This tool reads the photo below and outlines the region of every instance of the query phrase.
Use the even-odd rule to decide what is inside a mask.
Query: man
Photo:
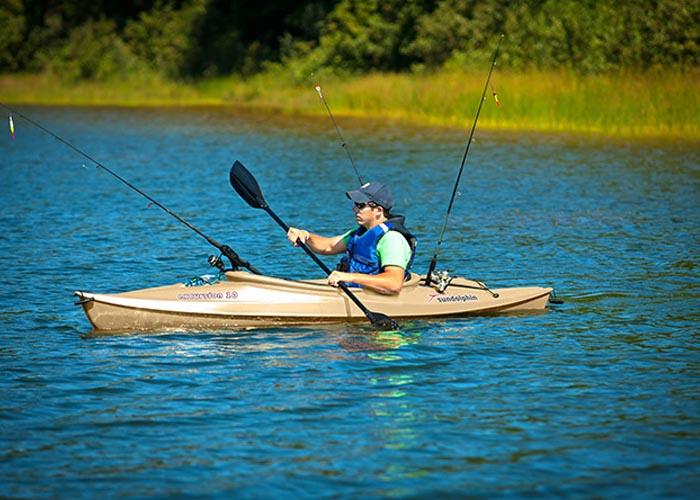
[[[363,185],[357,190],[346,192],[346,196],[355,203],[353,209],[359,228],[333,237],[324,237],[298,228],[290,228],[287,235],[290,242],[296,247],[300,241],[304,243],[315,253],[326,255],[346,253],[339,266],[339,270],[333,271],[328,278],[328,283],[336,287],[340,281],[350,286],[360,286],[385,294],[398,294],[402,287],[413,259],[416,239],[403,227],[404,217],[389,214],[394,202],[389,190],[383,183],[371,182]]]

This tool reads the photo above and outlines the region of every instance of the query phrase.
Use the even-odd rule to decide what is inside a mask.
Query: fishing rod
[[[474,121],[471,129],[462,160],[459,171],[452,193],[444,221],[435,250],[434,254],[430,262],[429,268],[425,280],[425,286],[431,285],[432,274],[435,270],[442,240],[445,232],[463,171],[480,113],[485,97],[496,61],[500,46],[505,35],[501,34],[494,52],[491,63],[488,75]],[[496,99],[496,94],[493,90]]]
[[[257,269],[248,262],[241,259],[238,255],[231,247],[220,243],[205,234],[199,229],[141,190],[133,185],[121,176],[72,144],[22,113],[0,102],[0,106],[22,118],[62,143],[114,177],[127,186],[173,217],[181,223],[202,237],[229,259],[234,269],[240,266],[248,269],[255,274],[261,274]],[[223,268],[220,259],[212,256],[208,259],[210,264],[221,269]],[[14,124],[10,114],[10,127],[14,140]]]
[[[320,84],[316,84],[314,87],[318,94],[327,111],[329,116],[332,121],[335,128],[337,134],[341,142],[341,146],[345,151],[349,159],[357,177],[361,186],[364,183],[357,169],[353,158],[349,149],[346,141],[345,141],[327,102],[324,97],[321,88]]]

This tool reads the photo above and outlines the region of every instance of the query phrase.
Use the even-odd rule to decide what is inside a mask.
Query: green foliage
[[[4,67],[13,70],[19,69],[19,63],[14,55],[20,49],[26,24],[22,6],[21,0],[9,0],[0,6],[0,46],[0,68]]]
[[[135,55],[148,64],[151,69],[171,77],[181,76],[184,70],[191,65],[195,57],[194,42],[197,30],[206,12],[206,3],[202,0],[198,0],[178,10],[174,8],[172,4],[160,3],[150,10],[141,13],[137,19],[128,22],[124,30],[124,37],[127,44]]]
[[[534,68],[546,69],[567,68],[583,73],[592,73],[629,68],[643,69],[656,65],[665,65],[677,67],[693,67],[700,63],[698,41],[700,37],[700,3],[681,0],[663,0],[659,2],[644,0],[638,2],[606,0],[536,0],[494,1],[444,0],[439,2],[436,9],[421,16],[418,20],[416,37],[406,51],[427,67],[437,67],[452,59],[465,60],[459,55],[469,55],[476,60],[483,59],[492,49],[497,34],[502,33],[506,35],[499,60],[500,66],[517,69]]]
[[[700,2],[694,1],[685,2],[680,0],[661,0],[657,2],[651,2],[648,6],[652,14],[643,17],[636,12],[643,27],[644,38],[641,47],[642,57],[653,65],[661,66],[671,61],[687,68],[700,66]]]
[[[344,70],[355,71],[374,69],[389,71],[405,69],[409,60],[405,56],[405,46],[411,41],[415,32],[414,27],[423,3],[419,0],[342,0],[328,17],[321,34],[317,51],[321,64]]]
[[[296,2],[285,0],[140,0],[136,2],[96,2],[88,0],[4,0],[0,6],[0,71],[55,71],[70,79],[108,78],[128,72],[151,72],[173,79],[236,74],[249,76],[281,63],[296,82],[304,80],[311,74],[341,74],[386,71],[394,72],[483,67],[500,34],[505,34],[498,67],[520,70],[543,69],[567,69],[583,75],[663,67],[689,71],[700,66],[700,2],[687,0],[304,0]]]
[[[452,57],[461,52],[470,52],[484,45],[484,33],[494,33],[497,28],[488,25],[495,22],[499,19],[500,11],[491,3],[483,3],[477,4],[469,0],[449,0],[440,2],[434,11],[423,14],[417,21],[416,38],[406,47],[405,52],[412,56],[424,66],[431,68],[439,67]]]
[[[50,71],[59,75],[64,79],[70,81],[75,81],[83,79],[106,80],[131,73],[140,69],[140,63],[116,32],[114,22],[104,19],[96,21],[91,20],[72,30],[67,40],[59,46],[45,53],[45,67]]]

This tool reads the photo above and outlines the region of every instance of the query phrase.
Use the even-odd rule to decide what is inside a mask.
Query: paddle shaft
[[[1,102],[0,106],[21,117],[29,123],[33,125],[62,143],[94,164],[121,182],[134,191],[142,196],[190,229],[202,237],[209,243],[216,248],[231,261],[232,265],[238,265],[246,268],[255,274],[262,274],[258,270],[249,263],[241,259],[231,247],[222,244],[205,234],[199,229],[165,206],[132,184],[112,170],[95,159],[72,144],[46,128],[39,123],[26,116],[22,113],[9,107]]]
[[[372,320],[371,314],[373,314],[352,292],[344,283],[340,282],[338,285],[347,295],[370,320]],[[298,241],[298,244],[329,276],[332,272],[320,259],[305,243]],[[264,206],[263,208],[287,233],[289,230],[289,226],[275,214],[269,206]]]
[[[442,240],[448,224],[449,218],[467,158],[482,107],[493,70],[495,66],[500,46],[505,35],[501,35],[499,39],[493,55],[488,75],[479,104],[466,146],[458,174],[457,178],[454,185],[451,197],[440,234],[438,240],[433,257],[432,257],[426,277],[425,286],[429,286],[431,282],[431,275],[436,266]]]

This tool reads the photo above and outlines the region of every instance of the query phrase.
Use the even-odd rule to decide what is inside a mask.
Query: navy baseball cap
[[[382,183],[376,182],[369,182],[362,185],[359,189],[346,192],[346,196],[354,202],[357,203],[362,203],[373,202],[387,210],[391,209],[393,205],[393,199],[388,187]]]

